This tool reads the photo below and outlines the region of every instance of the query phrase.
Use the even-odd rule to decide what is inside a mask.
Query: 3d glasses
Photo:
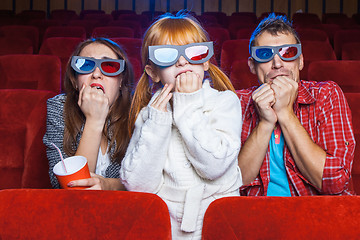
[[[287,45],[275,46],[255,46],[251,47],[251,57],[256,61],[262,63],[272,60],[276,53],[282,60],[286,61],[290,61],[294,60],[299,57],[302,51],[301,50],[301,44],[285,44]]]
[[[74,56],[73,56],[71,60],[71,65],[73,69],[77,72],[81,74],[87,74],[92,72],[98,67],[103,74],[107,76],[116,76],[123,72],[125,65],[125,61],[121,59],[96,59],[88,57]]]
[[[193,64],[199,64],[203,63],[207,61],[212,57],[214,53],[213,48],[213,42],[202,42],[200,43],[193,43],[185,45],[161,45],[149,46],[149,59],[155,64],[162,67],[167,67],[172,65],[176,63],[181,55],[189,62]]]

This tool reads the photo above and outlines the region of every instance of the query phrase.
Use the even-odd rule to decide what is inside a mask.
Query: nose
[[[176,66],[183,66],[189,63],[185,58],[185,57],[181,55],[178,60],[176,64]]]
[[[94,71],[92,73],[92,78],[95,79],[102,78],[103,75],[99,68],[100,67],[96,67]]]
[[[272,68],[277,69],[283,67],[283,61],[278,54],[275,54],[275,55],[271,61],[272,61]]]

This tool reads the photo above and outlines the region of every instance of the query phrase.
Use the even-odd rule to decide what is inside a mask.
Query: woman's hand
[[[86,121],[90,121],[95,122],[103,126],[104,123],[109,111],[109,100],[108,98],[101,89],[98,89],[94,87],[87,86],[84,84],[81,89],[79,93],[78,105],[82,111],[86,118]]]
[[[125,190],[125,189],[122,184],[121,185],[120,179],[106,178],[103,177],[94,173],[90,172],[91,178],[85,179],[75,180],[68,183],[69,190],[73,187],[86,187],[85,190]]]
[[[170,100],[172,96],[171,89],[172,91],[173,85],[171,84],[165,84],[165,85],[160,93],[151,105],[154,108],[159,110],[160,111],[167,112],[167,104]]]

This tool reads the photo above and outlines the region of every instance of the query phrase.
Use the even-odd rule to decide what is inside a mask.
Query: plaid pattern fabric
[[[354,154],[355,142],[352,125],[351,112],[343,93],[339,86],[334,82],[330,81],[322,82],[305,81],[301,80],[299,84],[299,88],[297,100],[294,104],[294,110],[302,125],[309,134],[313,141],[326,151],[327,155],[323,173],[322,189],[318,189],[307,180],[301,173],[297,167],[289,149],[285,144],[284,154],[285,164],[291,192],[292,196],[321,195],[321,194],[328,195],[332,194],[341,195],[349,195],[353,194],[348,188],[351,172]],[[236,91],[241,101],[243,116],[243,126],[241,139],[242,146],[258,122],[258,116],[252,98],[252,93],[256,90],[257,86],[250,88]],[[270,178],[269,153],[269,148],[262,165],[259,174],[255,180],[249,184],[241,187],[241,195],[254,196],[261,196],[266,194]]]

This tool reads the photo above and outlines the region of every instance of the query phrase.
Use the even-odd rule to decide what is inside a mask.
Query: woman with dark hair
[[[133,82],[133,71],[130,63],[123,49],[111,40],[103,38],[96,38],[87,40],[79,44],[69,60],[64,81],[65,93],[56,96],[47,101],[47,128],[43,141],[47,148],[47,155],[49,162],[49,174],[53,188],[61,188],[53,172],[53,168],[60,159],[58,152],[51,143],[55,144],[61,151],[64,157],[76,155],[86,156],[92,178],[69,182],[68,187],[86,186],[90,189],[117,190],[123,189],[119,176],[120,163],[126,151],[129,140],[128,129],[128,119],[131,102],[131,86]]]

